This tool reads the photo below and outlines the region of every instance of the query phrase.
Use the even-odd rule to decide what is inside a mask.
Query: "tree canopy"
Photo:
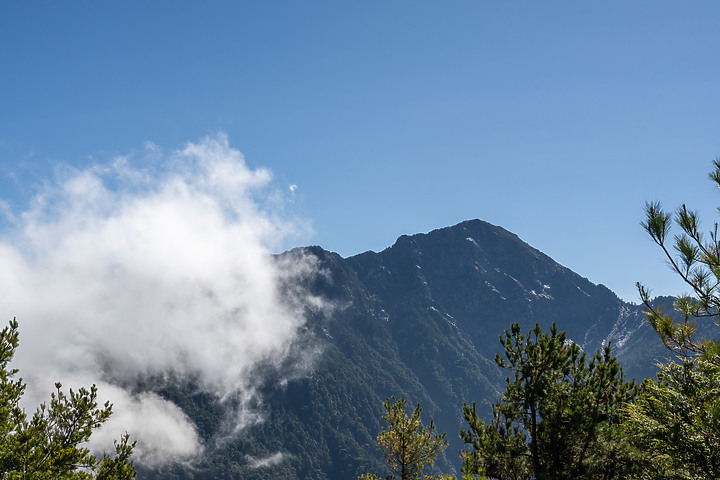
[[[403,398],[397,399],[393,396],[384,402],[386,413],[383,418],[387,424],[379,434],[377,440],[392,471],[399,475],[399,480],[411,480],[420,479],[424,466],[432,466],[438,454],[447,447],[446,433],[436,433],[432,418],[427,426],[423,426],[420,418],[422,409],[419,403],[409,416],[406,409],[407,401]],[[365,480],[378,479],[374,474],[365,474],[359,478]],[[396,478],[391,475],[385,479],[391,479]]]
[[[105,454],[100,459],[90,453],[87,443],[93,431],[100,427],[112,414],[112,406],[108,403],[98,405],[96,386],[63,392],[61,383],[57,383],[48,403],[42,403],[30,417],[20,405],[26,386],[21,378],[17,378],[18,370],[9,367],[19,343],[18,322],[14,319],[0,333],[0,479],[44,480],[49,479],[90,480],[121,480],[134,478],[136,474],[131,457],[134,445],[126,433],[115,444],[115,456]]]
[[[662,250],[671,268],[690,289],[691,293],[679,295],[674,303],[675,307],[682,315],[683,319],[677,320],[653,305],[650,296],[650,290],[638,281],[637,285],[641,299],[647,308],[648,320],[667,347],[677,354],[684,357],[697,356],[720,366],[720,344],[714,339],[696,337],[697,330],[696,319],[711,318],[717,325],[720,313],[720,237],[718,237],[718,222],[706,234],[701,231],[699,214],[684,204],[673,213],[664,210],[659,201],[645,203],[645,219],[641,224],[651,238]],[[720,158],[716,158],[709,176],[716,186],[720,187]],[[673,221],[681,232],[671,236]]]
[[[661,366],[657,380],[649,379],[644,382],[640,396],[625,407],[626,418],[624,426],[635,446],[643,451],[648,459],[646,470],[642,478],[660,479],[664,478],[693,479],[718,478],[720,471],[720,369],[712,363],[696,359],[680,363],[670,362]]]
[[[673,213],[665,211],[659,202],[648,202],[645,207],[645,219],[641,224],[651,238],[662,250],[673,272],[679,276],[690,289],[690,293],[678,295],[673,303],[679,318],[657,308],[650,299],[650,290],[638,282],[640,296],[647,309],[647,318],[667,348],[677,355],[660,366],[657,379],[645,378],[638,397],[625,408],[626,419],[624,425],[633,445],[642,450],[649,460],[644,478],[702,479],[720,477],[720,344],[717,339],[698,332],[697,321],[710,320],[720,326],[720,241],[717,221],[707,234],[701,231],[699,214],[683,204]],[[708,178],[720,188],[720,158],[716,158]],[[681,232],[671,236],[673,222]]]
[[[625,435],[620,426],[622,404],[632,398],[636,390],[634,382],[626,382],[621,369],[608,347],[595,353],[589,361],[578,345],[572,342],[553,324],[549,332],[543,332],[539,325],[522,335],[520,325],[514,323],[501,339],[505,355],[496,357],[496,364],[511,371],[502,399],[493,406],[493,418],[488,424],[478,418],[475,404],[464,406],[463,413],[470,429],[461,431],[461,436],[470,448],[462,452],[465,478],[532,479],[626,478],[634,467],[632,452],[625,446]]]

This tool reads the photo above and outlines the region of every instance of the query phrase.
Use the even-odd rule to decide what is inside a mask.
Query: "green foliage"
[[[130,443],[130,439],[129,434],[125,433],[121,437],[120,441],[115,441],[115,456],[113,457],[104,454],[97,467],[97,471],[96,480],[118,480],[135,478],[136,472],[131,458],[135,442]]]
[[[691,294],[685,294],[678,297],[674,306],[684,317],[682,321],[677,321],[651,304],[649,290],[641,284],[637,284],[641,299],[648,309],[647,314],[650,323],[660,336],[664,344],[677,354],[686,358],[696,356],[720,365],[720,344],[715,340],[704,338],[696,338],[697,329],[695,319],[699,318],[712,317],[717,324],[720,311],[720,238],[718,238],[718,223],[705,236],[700,230],[700,222],[697,212],[688,209],[684,204],[672,214],[664,210],[659,202],[650,202],[645,205],[645,220],[641,224],[651,238],[663,251],[671,268],[691,289]],[[714,161],[714,168],[708,176],[720,188],[720,157]],[[682,232],[670,238],[673,220]]]
[[[0,333],[0,479],[29,479],[37,480],[62,478],[82,480],[91,479],[115,480],[135,478],[135,470],[130,457],[135,443],[129,443],[129,437],[125,435],[115,444],[116,454],[113,458],[106,455],[101,459],[94,457],[85,445],[93,431],[102,425],[111,416],[111,406],[108,402],[99,407],[97,400],[97,388],[93,385],[89,390],[82,388],[76,392],[70,389],[68,394],[63,392],[60,383],[55,384],[56,391],[52,394],[49,404],[42,403],[30,418],[19,404],[26,388],[21,379],[14,379],[19,370],[8,368],[19,342],[18,323],[14,318]]]
[[[454,475],[442,474],[436,475],[438,476],[425,475],[421,478],[424,480],[456,480],[456,477]],[[375,474],[366,473],[358,477],[359,480],[383,480]],[[387,476],[384,480],[391,480],[394,478],[391,476]]]
[[[478,416],[475,401],[472,406],[465,404],[463,408],[463,415],[469,426],[469,430],[461,430],[460,435],[463,441],[470,446],[471,450],[466,449],[461,451],[463,463],[461,471],[465,480],[484,480],[486,474],[502,479],[511,479],[528,478],[530,474],[529,464],[526,459],[527,447],[525,434],[521,432],[519,426],[513,423],[512,419],[503,416],[497,405],[493,405],[493,419],[487,424]]]
[[[577,345],[567,340],[564,332],[559,332],[553,323],[549,333],[543,332],[538,324],[526,335],[521,333],[519,324],[514,324],[501,341],[505,357],[497,356],[497,364],[512,371],[514,376],[506,378],[506,389],[501,400],[494,405],[492,420],[487,424],[477,416],[476,405],[465,405],[462,411],[470,429],[461,431],[462,438],[471,448],[462,452],[464,479],[478,479],[484,476],[502,479],[522,479],[625,478],[634,467],[633,452],[627,448],[624,433],[620,426],[620,406],[635,395],[635,382],[626,382],[616,359],[610,355],[610,347],[595,353],[590,361]]]
[[[698,333],[697,319],[712,318],[715,324],[720,324],[720,241],[717,222],[706,236],[700,230],[698,214],[683,205],[673,214],[664,211],[658,201],[645,205],[646,220],[641,223],[654,242],[661,247],[671,268],[691,289],[691,293],[680,296],[674,301],[674,308],[682,314],[680,322],[650,303],[650,290],[637,283],[641,298],[646,307],[648,320],[660,337],[664,345],[679,356],[679,363],[670,361],[659,367],[658,380],[646,379],[638,398],[626,408],[625,430],[632,436],[632,443],[645,452],[649,458],[647,478],[675,478],[680,479],[719,478],[720,472],[720,343]],[[716,158],[709,178],[720,188],[720,158]],[[682,232],[673,236],[672,247],[667,247],[673,221]]]
[[[632,443],[643,451],[650,460],[645,478],[701,479],[710,478],[720,478],[720,369],[712,363],[697,359],[677,363],[672,362],[660,366],[657,380],[645,379],[639,397],[624,409],[626,417],[624,427],[632,439]]]
[[[418,403],[410,416],[406,411],[406,400],[402,398],[398,400],[394,396],[383,403],[387,413],[383,417],[387,425],[378,435],[377,440],[391,469],[398,474],[401,480],[443,478],[439,477],[420,476],[425,466],[432,466],[438,454],[446,448],[447,442],[445,433],[437,434],[432,419],[428,426],[423,426],[420,417],[422,409]],[[358,478],[364,480],[379,479],[373,474],[364,474]],[[392,476],[384,477],[388,480],[396,478]]]

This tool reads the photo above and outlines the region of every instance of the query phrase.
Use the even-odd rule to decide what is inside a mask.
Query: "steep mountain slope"
[[[499,348],[498,336],[513,322],[520,322],[525,330],[538,322],[545,327],[554,322],[587,351],[592,352],[608,341],[618,345],[622,365],[624,356],[631,360],[630,376],[641,377],[652,372],[655,359],[665,355],[638,306],[624,303],[605,286],[594,284],[552,260],[502,228],[476,220],[424,234],[400,237],[393,246],[379,253],[368,252],[346,259],[317,247],[297,249],[278,258],[279,263],[289,255],[314,255],[319,273],[290,288],[304,288],[323,302],[305,306],[309,322],[288,362],[309,366],[288,376],[283,366],[271,368],[258,385],[265,403],[256,406],[265,413],[265,419],[221,442],[208,443],[205,460],[194,465],[142,473],[148,478],[221,478],[350,479],[367,470],[385,472],[382,456],[374,441],[381,426],[382,401],[391,395],[422,403],[424,419],[434,418],[439,431],[447,431],[451,446],[437,464],[445,472],[457,467],[462,403],[476,401],[487,414],[504,387],[505,373],[499,370],[492,359]],[[200,432],[206,439],[217,439],[228,407],[202,395],[192,395],[192,385],[166,387],[160,392],[177,403],[205,429]]]
[[[537,321],[546,326],[554,321],[560,323],[571,338],[585,348],[595,349],[606,338],[620,312],[618,298],[607,288],[593,284],[534,249],[506,230],[480,221],[469,221],[450,228],[433,231],[426,235],[403,236],[390,248],[377,255],[370,253],[350,258],[364,283],[394,309],[404,303],[438,309],[459,321],[458,327],[483,351],[497,346],[497,337],[513,320],[529,325]]]

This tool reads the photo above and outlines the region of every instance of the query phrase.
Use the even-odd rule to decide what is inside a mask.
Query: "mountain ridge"
[[[260,388],[265,421],[251,425],[222,449],[190,468],[175,467],[147,473],[147,478],[270,478],[305,479],[355,478],[364,471],[384,471],[385,464],[374,439],[381,427],[382,401],[388,396],[405,397],[410,404],[421,403],[426,421],[432,417],[440,430],[448,432],[450,447],[438,461],[438,469],[447,472],[457,471],[462,444],[457,433],[462,426],[461,404],[475,401],[486,416],[504,388],[505,375],[492,360],[499,347],[498,337],[515,321],[526,331],[538,321],[545,329],[554,322],[590,354],[610,341],[622,363],[628,362],[627,375],[641,378],[654,370],[654,363],[665,350],[645,320],[640,306],[625,303],[606,287],[598,285],[563,266],[503,228],[480,220],[470,220],[426,233],[400,236],[393,245],[377,253],[369,251],[346,258],[317,246],[299,247],[275,257],[280,265],[295,256],[314,259],[315,273],[287,285],[287,289],[301,289],[324,305],[309,303],[303,306],[307,321],[287,362],[300,359],[309,345],[316,353],[310,370],[291,378],[269,374]],[[175,399],[194,420],[199,417],[208,424],[218,423],[219,405],[201,405],[209,400],[174,391]],[[274,463],[256,461],[263,458],[282,459]]]

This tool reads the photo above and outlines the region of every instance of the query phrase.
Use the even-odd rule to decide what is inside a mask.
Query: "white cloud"
[[[132,432],[133,437],[140,440],[134,452],[134,460],[149,466],[156,466],[171,461],[194,458],[203,452],[198,436],[192,424],[180,408],[152,393],[130,394],[121,388],[110,384],[103,383],[97,386],[102,392],[102,396],[113,403],[113,414],[107,424],[93,436],[93,444],[100,450],[107,451],[112,449],[113,441],[118,439],[118,432]]]
[[[133,395],[119,387],[145,375],[170,375],[195,377],[202,389],[221,398],[251,398],[253,394],[253,370],[259,362],[279,363],[286,355],[304,319],[297,309],[279,297],[278,282],[288,271],[280,272],[269,254],[299,226],[273,209],[278,196],[269,187],[271,175],[267,169],[248,169],[240,152],[230,147],[226,137],[221,135],[189,144],[181,151],[164,155],[159,147],[148,143],[144,164],[123,156],[106,165],[83,170],[65,169],[35,197],[29,210],[14,216],[15,228],[0,239],[1,287],[0,310],[20,321],[21,341],[15,363],[37,399],[57,380],[86,385],[97,383],[103,396],[115,403],[115,418],[100,437],[128,430],[138,441],[138,454],[148,463],[193,457],[202,450],[196,431],[179,409],[153,394]],[[289,274],[311,270],[310,262],[299,258]],[[256,418],[248,411],[239,411],[237,424]]]
[[[282,452],[278,452],[270,456],[260,459],[249,456],[247,458],[250,467],[254,469],[267,467],[275,465],[285,460],[286,456]]]

